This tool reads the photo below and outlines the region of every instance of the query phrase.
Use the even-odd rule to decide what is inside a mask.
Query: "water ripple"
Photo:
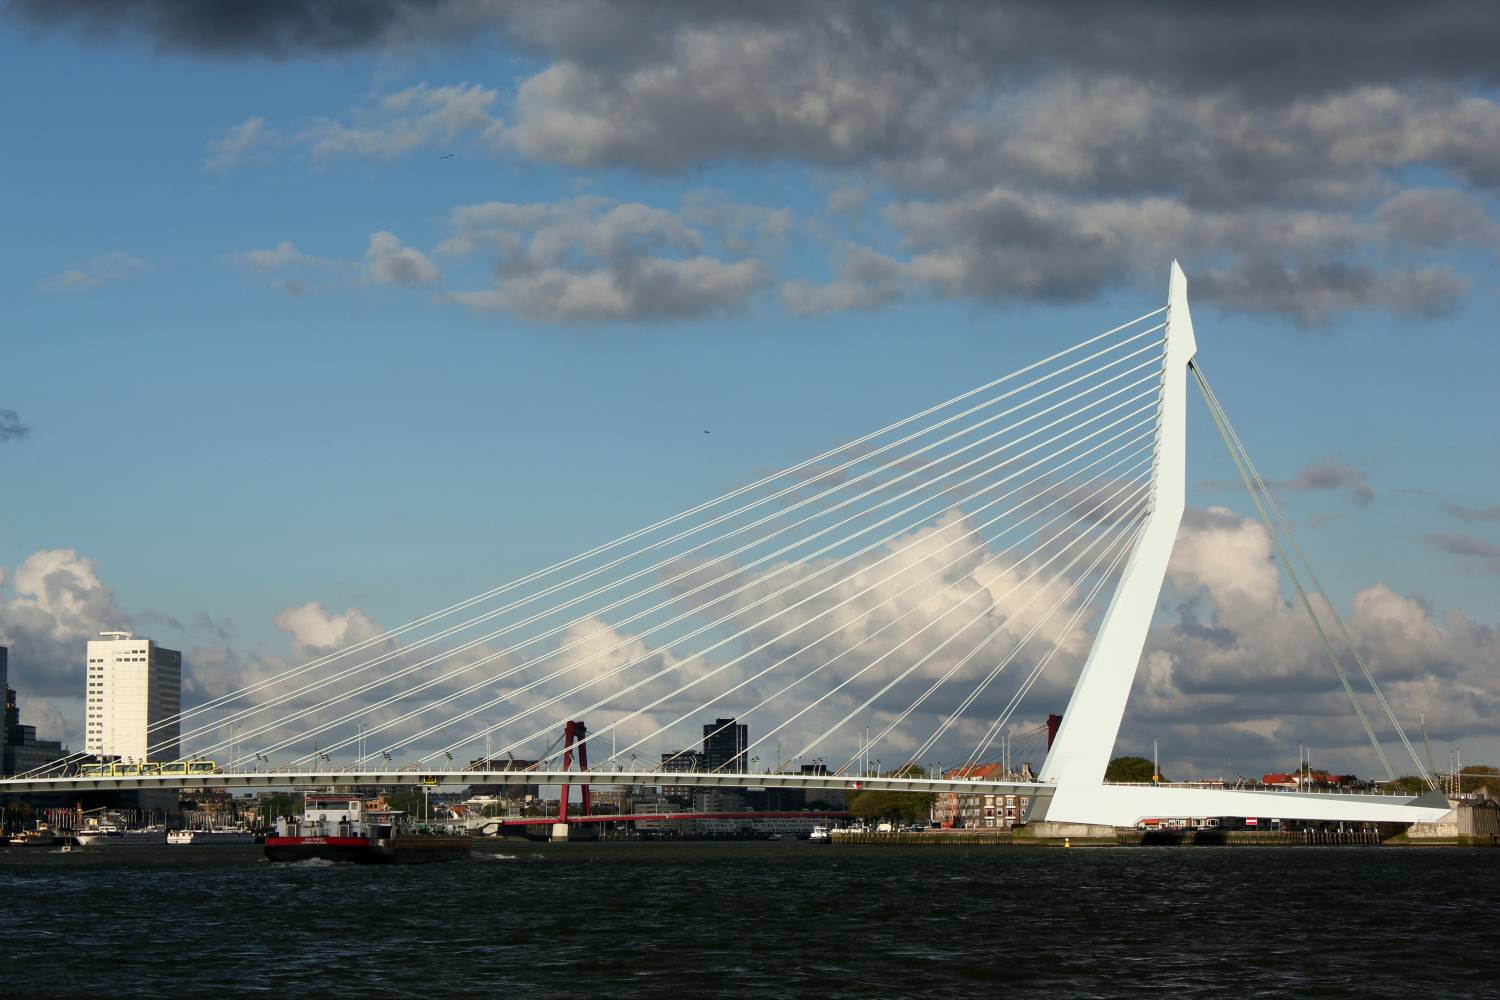
[[[54,994],[57,982],[78,993],[111,996],[199,995],[216,986],[216,970],[233,970],[236,993],[328,997],[412,994],[436,997],[565,990],[611,996],[676,994],[682,997],[940,995],[1219,997],[1230,993],[1361,998],[1414,995],[1500,997],[1490,965],[1500,904],[1500,850],[1182,848],[1099,850],[864,848],[783,844],[514,846],[453,864],[385,868],[321,863],[266,865],[257,850],[163,848],[47,855],[0,851],[0,890],[9,918],[4,944],[14,996]]]

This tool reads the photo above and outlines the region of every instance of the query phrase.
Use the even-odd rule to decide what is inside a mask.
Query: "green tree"
[[[925,822],[929,819],[935,796],[931,793],[900,792],[877,790],[864,790],[847,797],[846,808],[857,817],[868,822],[887,820],[903,824]],[[927,777],[926,771],[916,765],[907,765],[893,772],[888,776],[914,778]]]
[[[1154,764],[1151,760],[1137,756],[1119,756],[1110,761],[1104,776],[1106,781],[1139,783],[1152,781],[1155,774]]]
[[[1461,772],[1461,782],[1462,790],[1467,793],[1477,792],[1482,788],[1487,787],[1493,791],[1500,791],[1500,769],[1487,765],[1465,765]]]
[[[262,823],[267,826],[273,825],[278,818],[283,816],[290,817],[300,816],[303,810],[303,796],[299,794],[274,794],[262,801],[259,810]]]
[[[848,800],[847,810],[866,822],[890,821],[905,824],[928,821],[934,796],[929,793],[907,793],[871,790],[854,793]]]
[[[420,787],[404,786],[399,789],[389,792],[386,797],[389,808],[405,812],[409,821],[418,822],[423,819],[426,807],[424,800],[424,793]]]

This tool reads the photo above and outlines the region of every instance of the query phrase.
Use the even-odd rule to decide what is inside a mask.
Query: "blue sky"
[[[142,630],[182,647],[223,639],[245,657],[286,652],[277,612],[312,601],[393,624],[563,557],[912,412],[1161,303],[1174,252],[1192,279],[1200,359],[1265,475],[1288,484],[1282,495],[1339,605],[1375,583],[1492,628],[1500,590],[1500,445],[1494,417],[1496,225],[1483,145],[1402,154],[1358,171],[1333,156],[1296,174],[1337,194],[1256,187],[1286,164],[1244,165],[1243,196],[1194,195],[1194,177],[1168,177],[1164,187],[1102,177],[1114,143],[1170,145],[1192,124],[1147,108],[1143,135],[990,160],[980,143],[966,162],[891,123],[878,141],[823,145],[769,114],[763,129],[699,149],[603,134],[591,144],[556,139],[572,115],[597,130],[600,94],[537,89],[561,73],[676,72],[693,79],[689,47],[596,54],[558,25],[514,24],[456,45],[445,35],[265,51],[200,44],[146,19],[52,21],[23,4],[0,24],[0,75],[15,99],[5,109],[4,373],[0,402],[28,431],[0,443],[5,515],[0,564],[13,570],[38,550],[74,549]],[[522,274],[495,252],[453,250],[462,206],[547,206],[552,222],[516,224],[524,236],[556,223],[561,239],[619,205],[653,212],[626,252],[674,262],[699,253],[721,268],[713,284],[579,314],[554,299],[521,299]],[[1229,73],[1210,84],[1271,136],[1336,107],[1360,135],[1359,101],[1383,87],[1385,115],[1493,103],[1492,89],[1413,58],[1381,80],[1363,68],[1260,104]],[[1094,107],[1090,75],[1061,69],[987,81],[964,92],[994,128],[1006,103]],[[1019,213],[1085,234],[1024,256],[1021,234],[992,247],[962,223],[1017,193]],[[1233,472],[1201,406],[1194,409],[1189,502],[1252,512],[1240,493],[1214,488]],[[779,28],[683,19],[671,28],[707,47]],[[73,665],[16,663],[11,669],[69,718],[65,692],[25,675],[40,668],[71,677]],[[580,243],[557,259],[568,280],[613,266]],[[1125,215],[1108,260],[1092,260],[1104,210]],[[1183,84],[1121,69],[1148,102]],[[1021,261],[1041,274],[1029,284],[973,276]],[[709,136],[707,85],[680,124]],[[382,271],[372,241],[384,233],[408,269]],[[665,115],[643,85],[637,94],[642,134]],[[490,24],[483,7],[453,6],[453,24]],[[825,73],[801,81],[803,101],[839,84]],[[860,252],[879,256],[875,278],[846,267]],[[1296,289],[1259,283],[1266,260]],[[941,153],[944,181],[913,180]],[[841,105],[831,96],[826,132],[841,135]],[[292,245],[275,266],[246,255]],[[975,250],[972,261],[939,260],[948,246]],[[1318,264],[1344,264],[1355,277],[1321,274]],[[858,68],[842,49],[828,73]],[[921,115],[928,98],[912,97],[900,114]],[[228,153],[232,136],[260,137]]]

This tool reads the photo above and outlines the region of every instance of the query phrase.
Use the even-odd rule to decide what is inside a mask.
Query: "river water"
[[[408,867],[265,863],[256,848],[108,848],[62,854],[34,848],[0,851],[0,994],[14,997],[261,995],[281,997],[573,995],[707,997],[1113,996],[1500,997],[1500,851],[1491,849],[1293,848],[1055,848],[830,846],[795,843],[509,845],[478,851],[469,861]]]

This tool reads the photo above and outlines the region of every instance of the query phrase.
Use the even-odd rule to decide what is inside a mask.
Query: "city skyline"
[[[1394,60],[1356,26],[1273,82],[1250,64],[1276,37],[1273,17],[1245,32],[1202,12],[1133,58],[1098,38],[1058,42],[1041,11],[1016,35],[1051,53],[1047,69],[973,9],[945,9],[949,21],[885,7],[740,15],[555,6],[543,14],[491,17],[481,4],[389,5],[362,30],[333,18],[317,34],[268,13],[241,26],[143,15],[131,4],[61,13],[19,2],[0,24],[7,82],[33,96],[6,113],[17,148],[6,179],[30,196],[10,209],[8,368],[0,394],[0,456],[8,530],[0,539],[0,638],[41,735],[83,745],[84,641],[103,628],[133,628],[183,650],[185,700],[208,697],[555,561],[893,420],[1161,303],[1171,256],[1190,273],[1202,361],[1410,727],[1423,715],[1441,745],[1462,742],[1471,761],[1499,759],[1500,447],[1494,428],[1497,97],[1484,31],[1457,18],[1402,22],[1413,43]],[[1325,704],[1315,639],[1296,630],[1264,536],[1201,407],[1190,415],[1189,517],[1118,751],[1137,752],[1158,733],[1174,770],[1208,771],[1221,744],[1258,769],[1283,767],[1296,744],[1328,739],[1339,770],[1374,771],[1348,727],[1326,729],[1301,703]],[[1256,665],[1281,667],[1277,691],[1249,690]],[[1229,34],[1254,51],[1232,60],[1214,45]]]

